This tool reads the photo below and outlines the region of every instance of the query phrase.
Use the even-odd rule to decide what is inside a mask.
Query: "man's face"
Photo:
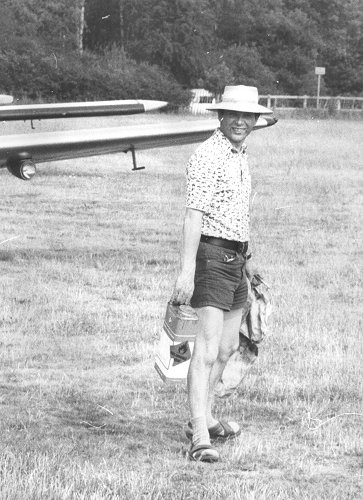
[[[237,149],[240,149],[244,141],[249,134],[252,130],[257,120],[254,113],[239,112],[226,110],[224,110],[220,116],[220,129],[223,133]]]

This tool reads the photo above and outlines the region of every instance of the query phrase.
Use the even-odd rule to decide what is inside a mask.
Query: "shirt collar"
[[[240,151],[237,150],[219,128],[215,130],[215,137],[217,140],[220,146],[226,149],[226,152],[231,152],[235,154],[245,154],[247,149],[247,146],[244,142]]]

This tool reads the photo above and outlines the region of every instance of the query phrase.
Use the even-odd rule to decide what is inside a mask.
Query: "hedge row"
[[[30,50],[20,53],[10,50],[0,52],[0,93],[10,93],[20,100],[55,102],[126,99],[144,99],[165,100],[169,102],[172,107],[186,105],[190,99],[190,93],[182,88],[171,76],[157,67],[143,63],[139,64],[129,59],[119,49],[111,49],[100,55],[85,53],[81,56],[77,54],[62,54],[48,53],[44,50]]]

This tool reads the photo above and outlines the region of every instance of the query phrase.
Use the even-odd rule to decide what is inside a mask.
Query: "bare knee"
[[[206,344],[200,349],[196,344],[192,359],[191,364],[198,366],[204,366],[210,368],[216,361],[218,357],[219,353],[217,345],[210,345]]]
[[[227,363],[227,362],[232,355],[233,354],[238,350],[239,345],[237,344],[232,344],[234,345],[226,346],[220,346],[217,357],[218,361],[223,364]]]
[[[200,324],[200,330],[195,341],[192,364],[204,366],[210,368],[216,361],[218,357],[220,340],[223,329],[223,311],[213,307],[206,307],[198,309],[198,313]]]

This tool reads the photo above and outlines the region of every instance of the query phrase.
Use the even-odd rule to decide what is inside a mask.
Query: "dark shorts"
[[[198,308],[208,306],[212,306],[227,311],[241,308],[247,302],[248,288],[245,270],[246,257],[236,251],[227,249],[207,243],[201,242],[198,249],[196,261],[195,283],[195,287],[191,302],[191,307]]]

